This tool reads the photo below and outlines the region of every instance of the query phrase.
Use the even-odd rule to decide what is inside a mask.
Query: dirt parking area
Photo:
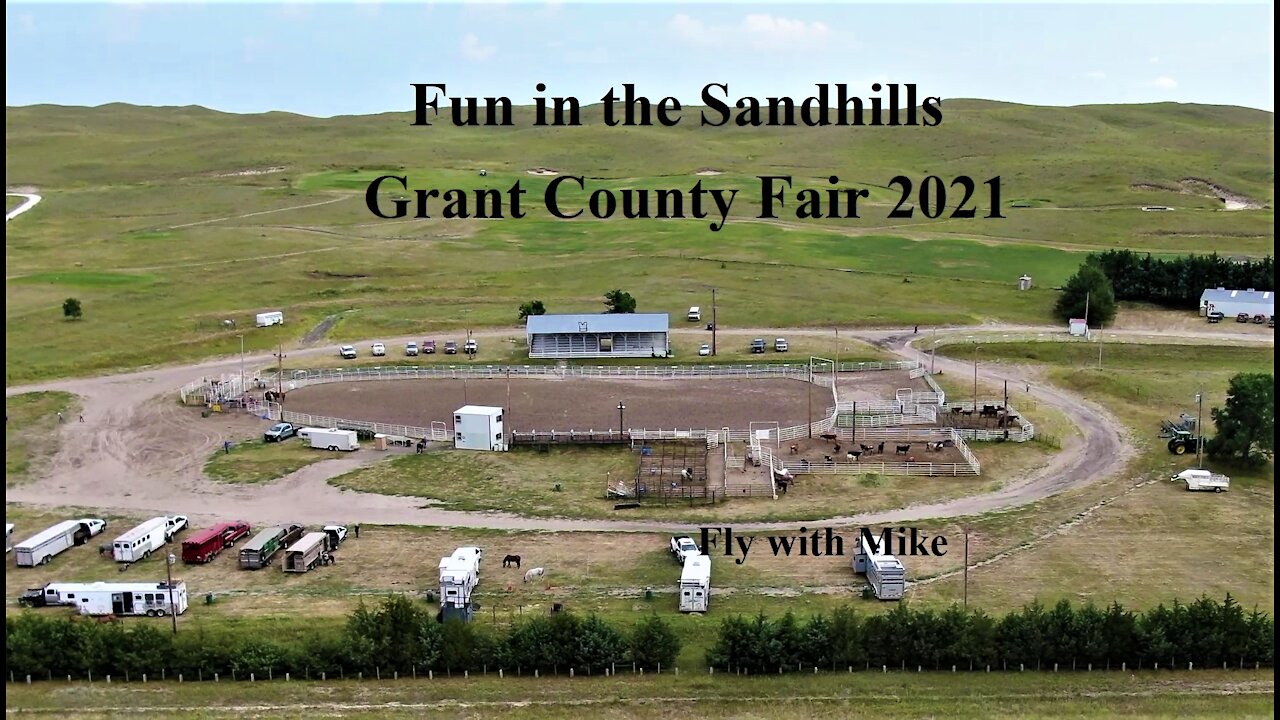
[[[872,402],[881,403],[895,400],[898,389],[910,389],[916,392],[928,392],[932,390],[922,378],[910,378],[908,371],[887,370],[844,374],[839,378],[837,388],[841,402]]]
[[[400,380],[329,383],[302,388],[289,393],[286,408],[292,411],[317,415],[424,427],[437,420],[451,427],[453,411],[466,404],[509,407],[504,420],[509,430],[611,430],[619,426],[618,403],[624,403],[623,419],[627,428],[668,429],[746,429],[751,422],[778,422],[782,427],[805,424],[812,391],[812,420],[818,420],[831,402],[830,390],[795,379],[709,379],[683,380],[511,379],[509,403],[507,380]]]

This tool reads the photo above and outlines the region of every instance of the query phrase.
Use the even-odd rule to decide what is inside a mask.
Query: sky
[[[537,82],[548,85],[545,95],[573,95],[587,105],[627,81],[652,99],[669,95],[693,105],[707,83],[727,83],[730,97],[810,96],[816,83],[849,83],[853,95],[869,96],[871,82],[917,83],[922,96],[989,99],[1043,105],[1177,101],[1273,109],[1273,9],[1267,4],[1216,5],[903,4],[686,3],[682,5],[554,2],[474,3],[267,3],[203,2],[20,3],[6,2],[6,104],[98,105],[117,101],[143,105],[197,105],[238,113],[281,110],[321,117],[411,110],[415,99],[410,83],[445,83],[451,97],[507,96],[518,104],[530,104]]]

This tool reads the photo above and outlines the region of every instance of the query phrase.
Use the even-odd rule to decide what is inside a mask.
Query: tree
[[[546,314],[546,310],[544,304],[541,300],[533,300],[528,302],[522,303],[519,307],[519,319],[523,320],[531,316],[542,315]]]
[[[64,317],[70,319],[77,320],[82,317],[82,309],[80,301],[75,298],[67,298],[64,302],[62,306]]]
[[[1262,373],[1243,373],[1233,376],[1229,382],[1225,408],[1212,408],[1211,415],[1218,432],[1205,446],[1210,457],[1238,460],[1253,467],[1262,464],[1273,451],[1274,411],[1274,375]]]
[[[681,650],[681,642],[678,635],[664,619],[655,614],[642,621],[633,631],[630,639],[632,659],[641,667],[652,668],[662,665],[672,667]]]
[[[1086,318],[1092,327],[1100,327],[1113,319],[1116,313],[1116,301],[1111,282],[1099,266],[1091,262],[1085,262],[1066,283],[1055,307],[1055,315],[1064,320],[1075,318]]]
[[[619,289],[615,289],[605,294],[605,298],[606,312],[615,314],[632,313],[636,312],[636,300],[628,293]]]

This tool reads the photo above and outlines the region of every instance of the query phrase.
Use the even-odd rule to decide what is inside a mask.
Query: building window
[[[500,441],[502,438],[502,433],[500,432],[496,434],[495,433],[494,439]]]
[[[496,417],[495,422],[497,423],[501,423],[504,417],[500,414]]]

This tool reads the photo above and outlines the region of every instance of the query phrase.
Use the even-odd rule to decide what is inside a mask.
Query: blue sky
[[[689,104],[707,82],[728,83],[731,96],[809,95],[815,83],[849,82],[854,94],[869,95],[871,82],[917,83],[923,94],[945,98],[974,97],[1046,105],[1170,101],[1236,105],[1273,110],[1271,8],[1265,4],[1219,5],[994,4],[974,5],[766,4],[465,3],[250,4],[207,1],[203,3],[6,4],[6,104],[96,105],[116,101],[150,105],[201,105],[235,113],[284,110],[318,116],[410,110],[413,82],[445,82],[454,96],[505,95],[527,104],[538,81],[548,84],[548,95],[575,95],[585,103],[599,99],[610,87],[633,81],[649,97],[672,95]]]

